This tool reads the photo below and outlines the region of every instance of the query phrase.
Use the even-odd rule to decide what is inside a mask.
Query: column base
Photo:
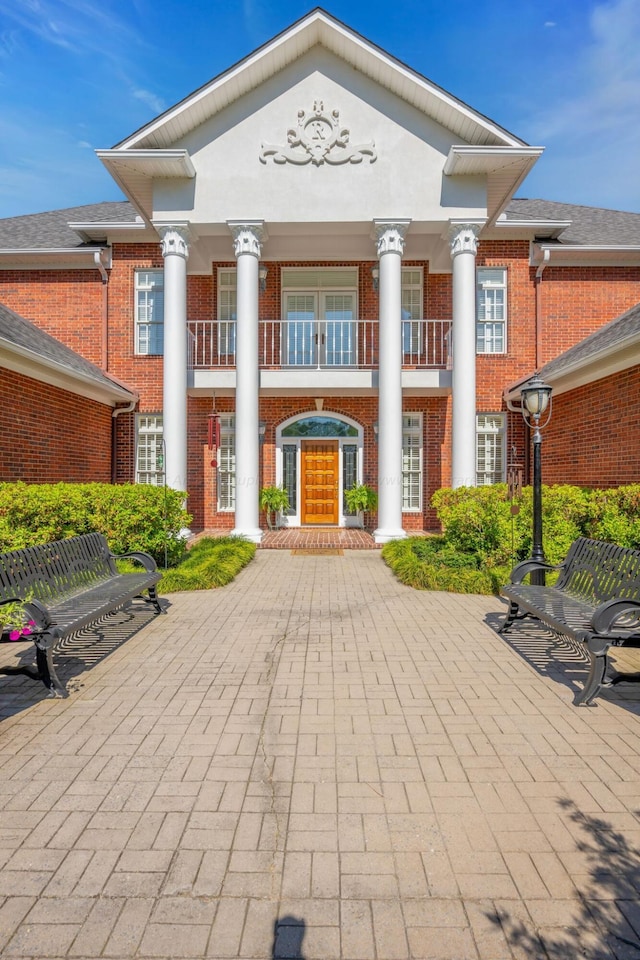
[[[251,528],[247,529],[237,528],[233,528],[230,535],[241,537],[254,543],[260,543],[263,537],[263,531],[259,528]]]
[[[403,528],[393,529],[379,528],[374,530],[372,535],[376,543],[386,543],[392,540],[400,539],[404,539],[408,536],[406,532]]]

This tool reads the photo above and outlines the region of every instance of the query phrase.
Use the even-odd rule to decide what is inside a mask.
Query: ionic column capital
[[[264,226],[264,221],[227,221],[227,224],[232,234],[233,239],[234,251],[236,258],[243,254],[250,254],[260,259],[262,244],[266,239],[266,232]]]
[[[452,221],[449,225],[449,239],[451,256],[452,258],[461,253],[471,253],[475,256],[477,254],[478,236],[484,224],[483,223],[461,222]]]
[[[161,248],[163,257],[173,254],[180,256],[187,260],[189,255],[189,244],[190,236],[189,229],[187,224],[154,224],[161,237]]]
[[[394,252],[403,255],[404,251],[404,244],[405,236],[411,221],[409,220],[374,220],[374,227],[378,258],[387,253]]]

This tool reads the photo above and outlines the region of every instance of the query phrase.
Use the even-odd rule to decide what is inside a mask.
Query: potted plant
[[[363,516],[365,512],[376,511],[378,503],[378,497],[377,492],[367,485],[355,483],[352,487],[344,491],[345,502],[348,510],[351,514],[357,515],[360,521],[360,526],[364,527],[364,521]]]
[[[285,488],[272,485],[262,488],[260,492],[260,508],[265,511],[268,528],[271,529],[281,525],[281,519],[282,515],[289,507],[289,500],[287,492]]]

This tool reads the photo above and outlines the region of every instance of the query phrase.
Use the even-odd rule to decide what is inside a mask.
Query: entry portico
[[[362,38],[321,10],[317,10],[112,149],[97,152],[140,213],[140,228],[161,238],[164,267],[163,421],[167,483],[187,490],[188,398],[211,398],[213,408],[224,399],[233,422],[234,532],[259,541],[259,488],[267,484],[261,471],[262,403],[269,398],[297,399],[298,418],[309,414],[320,399],[336,421],[358,424],[354,481],[376,484],[379,498],[377,542],[405,536],[409,482],[403,433],[411,409],[419,412],[418,399],[451,397],[451,471],[453,485],[475,483],[476,392],[475,388],[476,246],[484,230],[496,229],[502,210],[541,151],[527,145]],[[214,316],[193,322],[189,314],[189,281],[214,275],[218,288]],[[273,481],[287,482],[283,417],[264,428],[273,432]],[[453,287],[449,316],[428,316],[425,307],[443,274]],[[344,445],[326,437],[327,457],[335,450],[339,491],[345,487]],[[295,488],[289,491],[298,504],[286,522],[305,524],[299,460]],[[356,410],[373,400],[377,413],[352,417],[345,408]],[[340,500],[329,522],[349,522]],[[364,441],[367,429],[375,435],[374,443]],[[404,274],[414,270],[413,288]]]

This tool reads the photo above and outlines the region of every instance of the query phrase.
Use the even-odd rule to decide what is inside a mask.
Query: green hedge
[[[215,588],[228,584],[255,555],[257,545],[240,537],[232,536],[221,537],[204,537],[195,543],[178,566],[164,573],[158,587],[161,594],[187,590],[199,590]]]
[[[135,550],[149,552],[160,566],[164,566],[166,549],[168,565],[174,565],[185,553],[185,541],[181,534],[191,520],[183,505],[185,495],[173,490],[149,485],[71,484],[29,484],[19,483],[0,483],[0,552],[96,531],[104,534],[112,551],[117,554]]]
[[[402,581],[420,588],[465,592],[493,593],[507,580],[510,570],[517,562],[530,556],[532,543],[532,487],[525,487],[515,504],[509,499],[507,484],[473,488],[441,489],[431,498],[443,530],[441,538],[409,538],[386,545],[381,555]],[[640,550],[640,485],[592,490],[566,485],[543,486],[543,545],[547,561],[555,565],[564,558],[571,543],[579,536],[588,536]]]

